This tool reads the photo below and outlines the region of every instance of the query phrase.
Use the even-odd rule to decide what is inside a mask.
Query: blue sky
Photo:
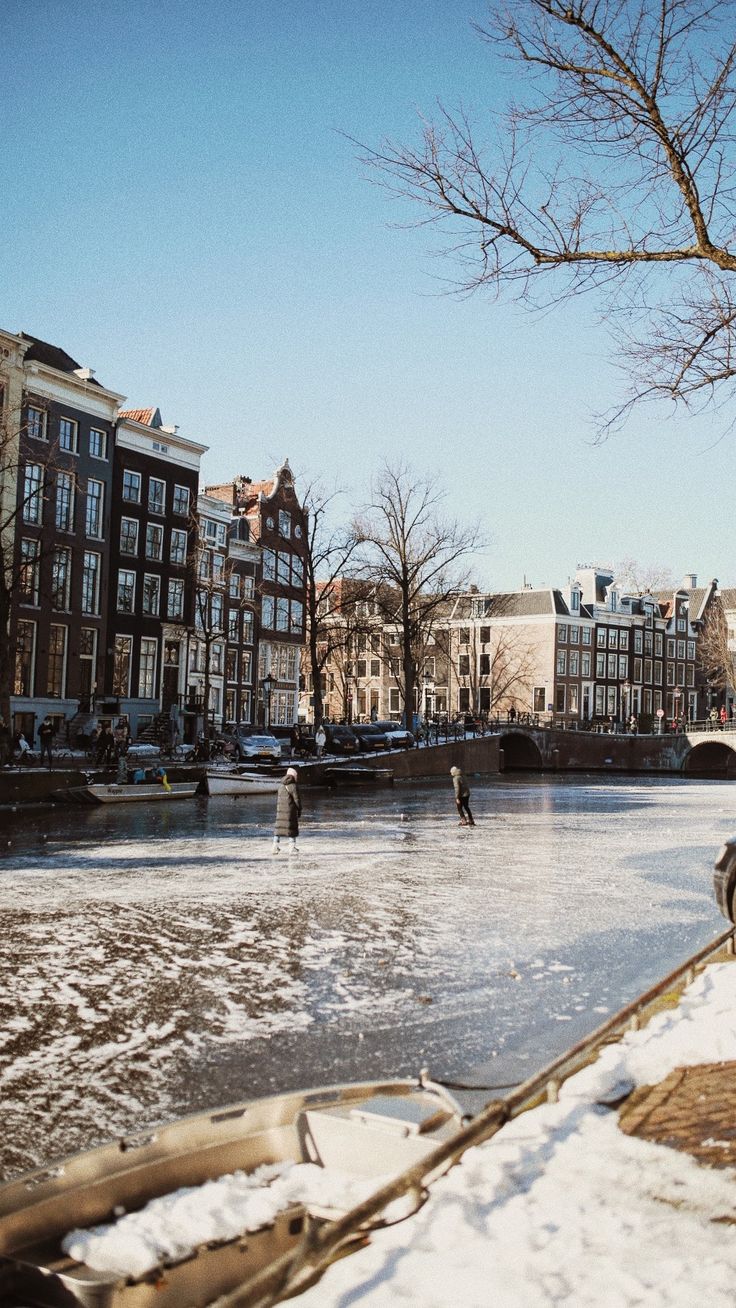
[[[470,28],[485,12],[476,0],[357,1],[353,0],[223,0],[216,9],[193,1],[5,0],[3,26],[3,200],[0,206],[0,323],[60,344],[135,407],[157,403],[166,421],[211,447],[203,463],[204,481],[267,475],[287,455],[297,475],[340,482],[359,503],[380,460],[401,454],[417,469],[442,476],[455,517],[481,520],[488,543],[475,561],[479,585],[564,584],[578,561],[616,562],[627,556],[727,582],[734,577],[728,516],[714,512],[731,465],[733,435],[720,440],[725,415],[675,422],[644,410],[604,446],[595,446],[591,415],[621,392],[609,341],[592,301],[579,300],[538,318],[483,296],[461,299],[443,293],[449,267],[433,255],[438,234],[404,228],[410,212],[367,178],[344,132],[371,143],[412,139],[418,112],[462,102],[480,120],[504,99],[511,76]]]

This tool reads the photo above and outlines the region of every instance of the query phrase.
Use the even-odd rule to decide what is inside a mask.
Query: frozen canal
[[[476,829],[457,827],[449,780],[336,796],[306,791],[301,860],[271,857],[269,835],[275,798],[203,800],[151,809],[67,809],[0,816],[0,1099],[4,1129],[0,1138],[0,1175],[8,1175],[155,1120],[237,1099],[305,1085],[414,1072],[426,1064],[434,1075],[496,1084],[521,1079],[722,930],[711,889],[712,863],[722,839],[736,830],[733,784],[663,778],[516,778],[472,781]]]

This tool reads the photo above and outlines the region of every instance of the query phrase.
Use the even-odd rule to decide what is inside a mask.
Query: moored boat
[[[11,1284],[18,1304],[99,1308],[200,1308],[249,1280],[297,1245],[309,1221],[332,1221],[392,1177],[426,1157],[459,1130],[462,1120],[458,1104],[441,1086],[424,1080],[363,1083],[269,1097],[186,1118],[78,1155],[0,1186],[0,1284]],[[156,1236],[160,1210],[170,1215],[182,1201],[187,1212],[178,1229]],[[212,1220],[226,1209],[231,1224],[226,1229]],[[227,1203],[213,1191],[226,1186]]]
[[[198,781],[169,783],[165,786],[159,781],[151,783],[112,784],[97,783],[53,792],[53,798],[75,802],[104,804],[142,802],[158,802],[190,798],[196,794],[198,787]]]
[[[206,771],[204,785],[209,796],[224,795],[237,796],[276,793],[282,777],[263,773],[246,772],[235,769],[223,770],[209,767]]]
[[[338,786],[371,785],[394,785],[394,773],[392,769],[372,767],[346,766],[332,766],[324,769],[324,777],[328,784]]]

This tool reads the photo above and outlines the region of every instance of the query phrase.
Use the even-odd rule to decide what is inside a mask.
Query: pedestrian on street
[[[299,851],[296,842],[299,831],[299,819],[302,809],[297,782],[299,777],[295,768],[288,768],[277,793],[276,821],[273,841],[272,854],[278,854],[280,850],[280,837],[289,837],[289,855],[297,855]]]
[[[48,761],[48,766],[50,770],[53,766],[52,755],[52,745],[55,732],[54,727],[48,714],[44,719],[39,728],[38,733],[40,749],[40,755],[41,767],[44,762],[44,756]]]
[[[460,817],[460,825],[474,826],[475,824],[469,805],[470,793],[467,782],[461,769],[454,765],[450,771],[453,783],[456,807]]]
[[[18,756],[18,764],[19,768],[24,762],[27,766],[31,766],[32,756],[32,752],[23,732],[19,731],[15,737],[15,746]]]
[[[721,730],[723,730],[725,726],[728,717],[727,712],[725,705],[721,707],[720,716]]]
[[[324,726],[320,723],[315,734],[315,740],[316,754],[318,759],[321,758],[325,747],[327,738]]]

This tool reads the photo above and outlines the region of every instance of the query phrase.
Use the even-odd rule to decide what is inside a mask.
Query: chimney
[[[75,375],[80,379],[84,381],[88,381],[94,378],[95,374],[95,370],[87,367],[81,367],[73,370]]]

